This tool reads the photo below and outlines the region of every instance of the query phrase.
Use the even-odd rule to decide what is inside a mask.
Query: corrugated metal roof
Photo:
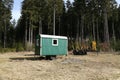
[[[41,37],[48,38],[61,39],[67,39],[67,37],[65,36],[60,36],[50,35],[40,34]]]

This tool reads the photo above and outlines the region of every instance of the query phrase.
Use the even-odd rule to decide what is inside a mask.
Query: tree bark
[[[61,20],[59,15],[59,35],[60,35],[61,23],[60,24]]]
[[[26,19],[26,23],[25,32],[25,49],[27,46],[27,21]]]
[[[39,27],[39,34],[42,34],[42,18],[40,16]]]
[[[29,43],[30,45],[30,41],[31,37],[30,39],[31,28],[30,27],[31,23],[30,21],[29,30]]]
[[[81,15],[81,45],[83,43],[84,33],[84,15]]]
[[[115,47],[116,41],[115,30],[114,26],[114,22],[113,20],[112,24],[113,36],[113,41]],[[114,48],[113,51],[115,48],[114,46]]]
[[[96,36],[95,33],[95,25],[94,14],[92,19],[93,27],[93,40],[95,41],[96,40],[95,37]]]
[[[115,31],[114,26],[114,22],[113,20],[112,25],[113,35],[114,43],[116,40]]]
[[[6,19],[5,21],[4,24],[5,22],[4,33],[4,48],[6,48]]]
[[[76,40],[78,43],[79,39],[79,16],[78,19],[76,31],[77,32],[76,35]]]
[[[56,13],[55,4],[54,2],[54,6],[53,17],[53,35],[55,35],[55,15]]]
[[[99,25],[98,27],[99,23],[98,25],[98,18],[97,20],[96,26],[97,28],[97,42],[99,42]]]
[[[32,47],[33,39],[33,28],[31,26],[31,38],[30,43]]]
[[[107,15],[108,17],[107,13],[107,9],[105,7],[104,10],[104,40],[106,44],[107,42],[108,46],[110,46],[109,35],[108,20]]]
[[[2,42],[2,34],[0,30],[0,46]]]

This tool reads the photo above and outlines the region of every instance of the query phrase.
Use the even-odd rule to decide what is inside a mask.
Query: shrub
[[[14,48],[0,48],[0,53],[12,52],[16,52],[16,49]]]
[[[19,43],[16,44],[16,52],[23,51],[24,51],[24,49],[23,44],[19,42]]]
[[[120,40],[118,40],[115,44],[115,51],[120,51]]]
[[[120,40],[117,40],[115,43],[114,40],[111,40],[111,48],[115,51],[120,51]]]
[[[68,50],[70,50],[74,49],[74,43],[71,41],[69,41],[68,44]]]
[[[110,47],[108,43],[101,43],[99,44],[100,48],[100,51],[109,51],[110,49]]]
[[[33,51],[33,48],[36,46],[31,45],[28,41],[25,48],[25,50],[29,51]]]

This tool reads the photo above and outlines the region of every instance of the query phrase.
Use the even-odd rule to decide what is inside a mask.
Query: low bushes
[[[16,52],[23,51],[24,51],[24,47],[22,43],[17,43],[16,46]]]
[[[116,40],[118,41],[113,42],[115,41],[111,41],[111,48],[115,51],[120,51],[120,40]]]
[[[12,52],[16,52],[16,48],[0,48],[0,53]]]
[[[115,45],[115,51],[120,51],[120,40],[116,42]]]
[[[34,45],[30,45],[32,44],[28,42],[27,43],[24,49],[27,51],[34,51],[35,46]]]

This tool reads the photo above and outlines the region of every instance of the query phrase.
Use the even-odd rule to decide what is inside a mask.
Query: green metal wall
[[[68,43],[66,38],[66,40],[64,39],[58,39],[58,46],[53,46],[52,43],[52,39],[50,38],[42,38],[42,45],[41,52],[43,56],[48,55],[66,55],[67,53],[67,45]]]

